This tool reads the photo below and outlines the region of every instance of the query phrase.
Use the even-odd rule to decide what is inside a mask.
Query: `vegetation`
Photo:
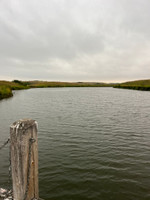
[[[12,90],[17,90],[33,88],[38,88],[55,87],[109,87],[113,85],[109,84],[96,82],[56,82],[38,81],[27,81],[13,80],[12,82],[6,81],[0,81],[0,99],[7,98],[13,95],[12,92]]]
[[[95,82],[55,82],[39,81],[30,81],[29,84],[30,88],[36,88],[51,87],[110,87],[110,84]]]
[[[29,88],[28,86],[23,84],[16,81],[8,82],[10,81],[0,81],[0,100],[4,98],[7,98],[13,96],[12,90],[28,89]]]
[[[25,81],[15,80],[11,82],[7,81],[0,81],[0,99],[7,98],[13,96],[12,90],[17,90],[33,88],[37,88],[56,87],[110,87],[119,88],[130,89],[141,90],[150,91],[150,79],[148,80],[142,80],[127,82],[119,84],[109,84],[98,82],[57,82],[39,81]]]
[[[4,98],[7,98],[13,96],[12,91],[9,87],[5,86],[0,86],[0,100]]]
[[[141,90],[146,91],[150,91],[150,79],[146,80],[140,80],[127,82],[119,84],[114,85],[114,88],[119,88],[128,89]]]
[[[12,90],[27,89],[29,88],[29,86],[24,84],[24,83],[20,81],[20,84],[18,80],[18,82],[15,81],[17,80],[11,82],[7,81],[0,81],[0,86],[4,86],[8,87]]]

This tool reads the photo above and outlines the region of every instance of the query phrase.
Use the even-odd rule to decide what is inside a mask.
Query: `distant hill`
[[[148,80],[139,80],[127,82],[119,84],[117,84],[113,87],[116,88],[131,89],[140,90],[146,91],[150,91],[150,79],[146,79]]]
[[[29,87],[32,88],[50,87],[110,87],[113,85],[109,84],[108,84],[100,82],[60,82],[54,81],[50,82],[46,81],[29,81],[28,84]]]

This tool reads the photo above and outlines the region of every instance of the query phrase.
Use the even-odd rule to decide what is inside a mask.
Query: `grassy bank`
[[[7,81],[0,81],[0,100],[4,98],[8,98],[12,96],[13,96],[12,90],[15,90],[28,89],[29,87],[23,83],[19,81],[15,81],[11,82]]]
[[[119,84],[109,84],[98,82],[57,82],[39,81],[23,81],[15,80],[11,82],[7,81],[0,81],[0,100],[4,98],[7,98],[13,96],[13,95],[12,91],[15,90],[27,89],[32,88],[40,88],[57,87],[110,87],[128,89],[133,89],[137,90],[150,91],[150,80],[144,80],[132,81]]]
[[[12,91],[9,87],[5,86],[0,86],[0,100],[4,98],[7,98],[13,96]]]
[[[119,84],[114,85],[114,88],[118,88],[129,89],[139,90],[146,91],[150,91],[150,79],[146,80],[140,80],[127,82]]]
[[[57,82],[39,81],[23,81],[15,80],[11,82],[7,81],[0,81],[0,99],[11,97],[13,95],[12,90],[17,90],[33,88],[39,88],[56,87],[112,87],[112,85],[110,84],[95,82]]]

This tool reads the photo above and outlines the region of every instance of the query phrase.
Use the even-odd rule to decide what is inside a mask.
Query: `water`
[[[9,125],[16,120],[23,118],[31,118],[37,120],[39,125],[39,170],[40,196],[46,200],[141,200],[150,200],[150,102],[150,92],[127,90],[108,88],[46,88],[44,89],[32,89],[23,91],[16,91],[14,97],[0,102],[0,144],[4,142],[9,136]],[[0,151],[0,187],[8,187],[8,148]]]

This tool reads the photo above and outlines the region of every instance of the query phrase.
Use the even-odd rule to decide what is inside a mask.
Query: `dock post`
[[[39,199],[38,175],[38,149],[37,128],[37,122],[34,120],[28,119],[24,119],[13,123],[10,128],[10,146],[11,164],[12,178],[13,192],[13,196],[14,200],[24,200]]]

